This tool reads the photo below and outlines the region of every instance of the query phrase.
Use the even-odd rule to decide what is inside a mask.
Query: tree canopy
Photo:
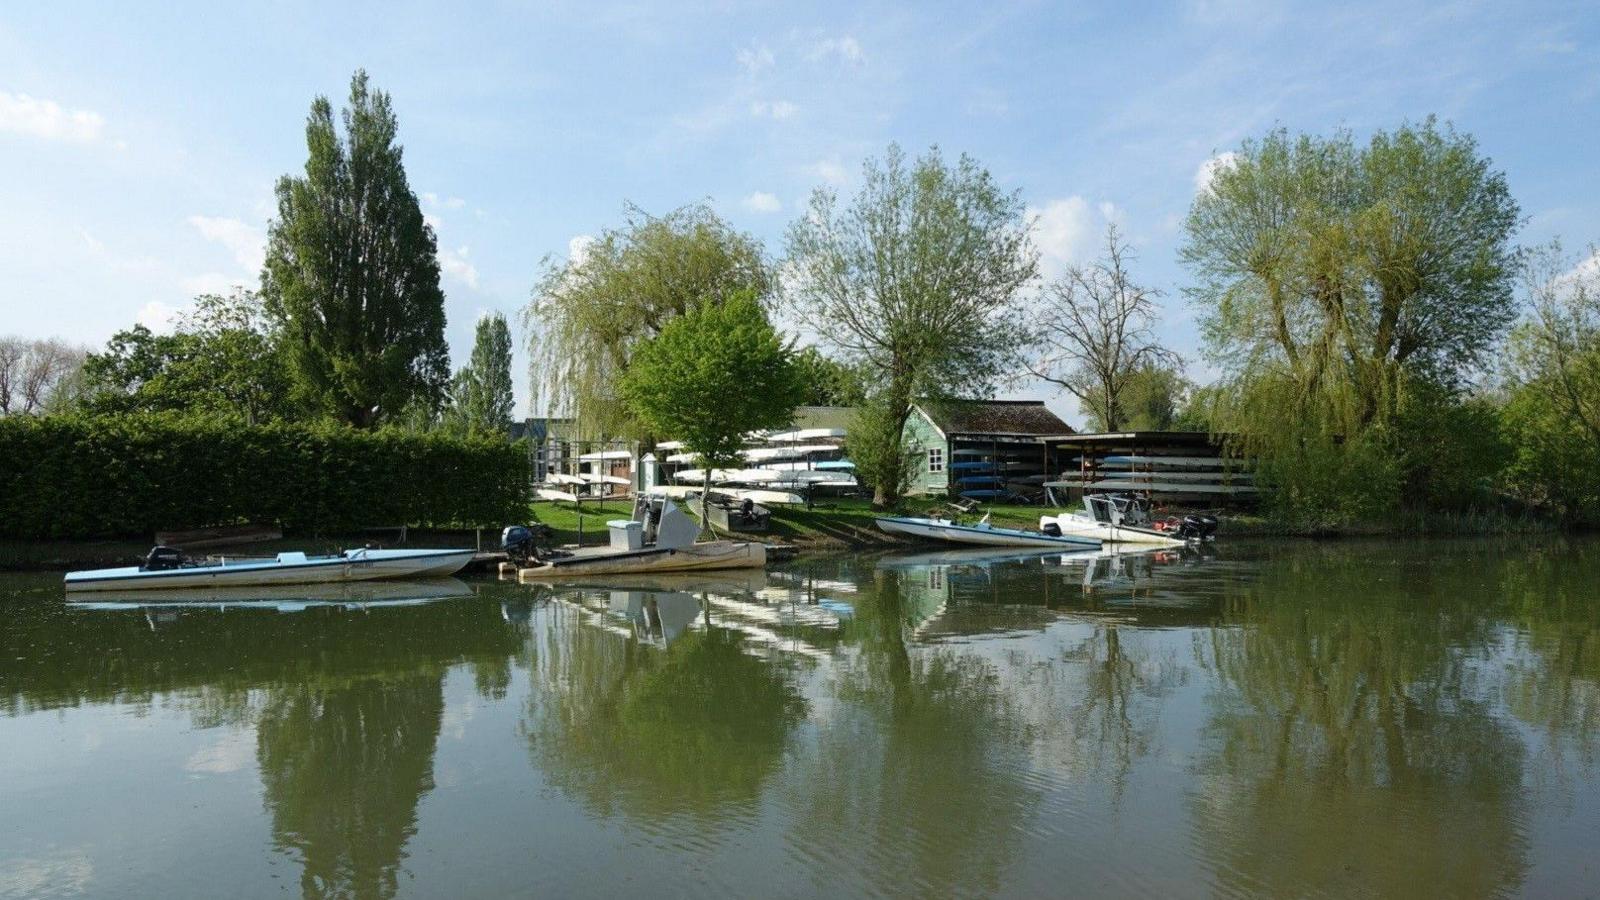
[[[1235,375],[1275,371],[1290,378],[1305,402],[1315,395],[1336,395],[1354,418],[1340,427],[1356,427],[1395,416],[1404,375],[1453,386],[1478,365],[1515,316],[1512,292],[1517,260],[1510,240],[1520,213],[1503,177],[1479,151],[1474,139],[1430,119],[1377,134],[1361,147],[1346,130],[1325,138],[1276,130],[1259,141],[1247,141],[1195,199],[1186,222],[1182,258],[1198,279],[1188,295],[1201,309],[1209,352]]]
[[[484,433],[504,433],[510,420],[514,401],[511,370],[512,350],[510,331],[505,317],[500,312],[480,318],[476,326],[475,341],[469,364],[458,372],[452,383],[452,414],[466,430]]]
[[[792,277],[786,300],[792,313],[865,373],[874,394],[883,395],[872,405],[893,419],[879,430],[891,443],[878,471],[865,473],[875,485],[875,504],[898,500],[904,480],[898,435],[915,397],[986,396],[1000,376],[1014,368],[1026,328],[1013,307],[1020,293],[1037,275],[1038,265],[1019,193],[1003,191],[977,162],[964,154],[950,166],[935,147],[913,163],[893,144],[883,159],[865,164],[863,185],[848,207],[841,207],[835,192],[821,187],[813,193],[808,212],[789,227],[787,245]]]
[[[655,337],[638,345],[620,383],[620,392],[632,415],[655,433],[673,436],[707,469],[733,467],[740,463],[747,433],[789,426],[804,389],[791,347],[772,326],[753,291],[732,294],[723,303],[701,303],[666,324]]]
[[[590,243],[576,245],[566,260],[547,259],[523,316],[529,337],[533,405],[551,415],[575,416],[585,434],[638,435],[641,427],[617,391],[637,345],[659,333],[669,322],[704,303],[718,304],[739,293],[765,299],[773,282],[759,241],[735,230],[706,204],[692,204],[657,217],[628,206],[623,226],[607,230]]]
[[[15,414],[38,414],[56,411],[66,408],[76,401],[82,389],[81,368],[85,359],[85,351],[60,339],[28,339],[12,336],[0,337],[0,416]]]
[[[252,424],[298,417],[288,399],[290,384],[271,326],[264,314],[259,295],[240,289],[229,295],[200,295],[189,312],[180,318],[173,334],[158,335],[141,324],[114,334],[102,351],[89,354],[84,364],[83,407],[97,413],[176,412],[240,418]]]
[[[354,75],[339,134],[328,98],[316,97],[305,127],[308,156],[303,177],[283,176],[276,185],[277,217],[270,225],[267,256],[262,281],[267,310],[280,328],[297,395],[312,410],[360,427],[369,427],[419,401],[436,409],[442,401],[449,376],[448,348],[444,338],[445,318],[435,238],[407,181],[397,137],[397,122],[388,93],[370,89],[365,71]]]

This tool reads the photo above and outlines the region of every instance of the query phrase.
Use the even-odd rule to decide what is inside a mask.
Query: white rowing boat
[[[396,578],[413,578],[452,575],[468,564],[475,554],[472,549],[437,549],[385,550],[361,548],[332,556],[309,556],[302,552],[284,552],[271,559],[223,557],[203,562],[181,561],[175,554],[160,558],[155,550],[145,565],[139,566],[68,572],[64,580],[66,591],[117,591],[197,587],[206,588],[263,585],[304,584]]]

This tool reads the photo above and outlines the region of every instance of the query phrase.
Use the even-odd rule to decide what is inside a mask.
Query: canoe
[[[551,501],[560,501],[574,503],[579,502],[579,497],[574,493],[547,488],[540,488],[536,490],[537,496],[541,499]]]
[[[140,566],[68,572],[64,580],[66,591],[117,591],[197,587],[206,588],[259,585],[303,584],[395,578],[414,578],[452,575],[473,560],[473,549],[418,549],[396,550],[356,549],[333,556],[311,557],[302,552],[281,552],[271,559],[243,558],[190,565],[177,568],[147,570]]]
[[[766,561],[765,544],[745,541],[714,541],[675,548],[649,547],[639,550],[620,551],[609,548],[593,548],[578,551],[571,556],[555,558],[543,564],[518,570],[519,580],[538,580],[599,575],[621,575],[701,571],[723,569],[764,568]]]
[[[992,471],[995,467],[995,463],[986,461],[961,461],[951,463],[948,467],[952,470],[961,470]]]
[[[979,546],[1036,547],[1075,550],[1099,548],[1101,541],[1076,535],[1053,536],[1039,532],[994,527],[986,522],[970,526],[957,524],[949,520],[941,519],[902,517],[876,518],[877,527],[886,532]]]

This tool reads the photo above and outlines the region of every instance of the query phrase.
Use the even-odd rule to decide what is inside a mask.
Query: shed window
[[[944,454],[944,448],[930,448],[927,452],[927,470],[931,473],[938,473],[945,471]]]

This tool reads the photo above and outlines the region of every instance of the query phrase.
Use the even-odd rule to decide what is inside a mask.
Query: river
[[[968,552],[805,557],[766,572],[551,589],[482,579],[225,598],[220,606],[131,597],[95,605],[64,603],[58,574],[0,576],[0,897],[561,896],[1064,896],[1585,896],[1600,882],[1600,540],[1264,542],[1128,556],[1007,558]]]

